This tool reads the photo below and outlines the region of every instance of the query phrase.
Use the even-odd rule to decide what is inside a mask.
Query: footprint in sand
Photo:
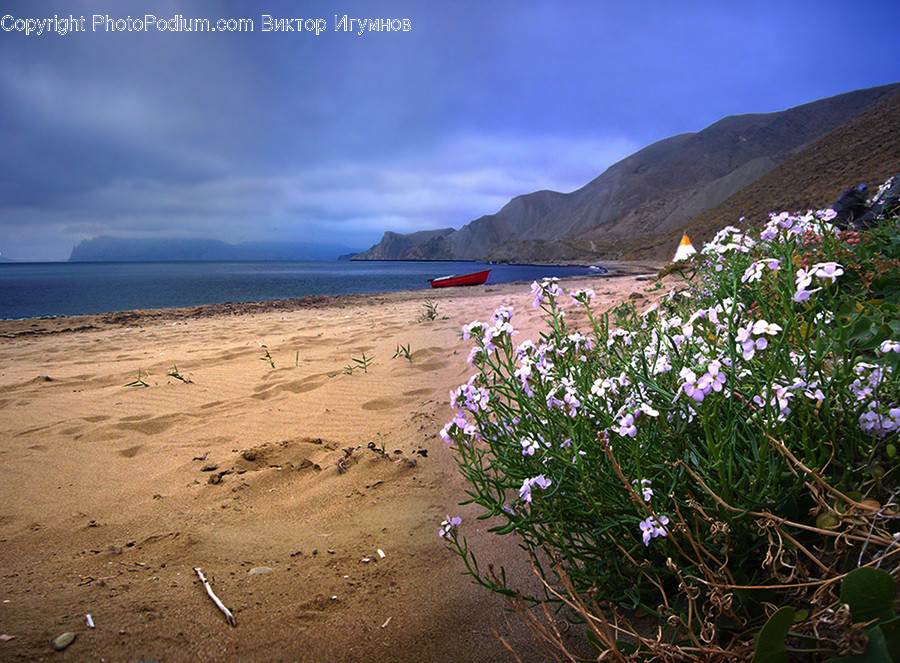
[[[361,406],[363,410],[383,410],[402,407],[409,404],[410,400],[406,398],[386,397],[388,398],[380,398],[371,400],[364,403]]]
[[[146,416],[136,416],[124,417],[120,422],[114,425],[115,428],[134,431],[147,435],[153,435],[161,433],[167,430],[174,425],[181,415],[165,415],[158,417],[151,418]]]
[[[297,394],[308,392],[318,388],[324,384],[328,378],[327,374],[316,374],[300,380],[286,382],[270,386],[264,385],[255,388],[256,393],[251,396],[256,399],[266,400],[286,391]]]
[[[137,445],[126,448],[118,450],[117,453],[122,456],[126,458],[131,458],[137,455],[138,452],[142,449],[144,445]]]
[[[450,362],[444,361],[432,361],[419,364],[413,364],[414,369],[420,372],[433,372],[444,368],[448,366]]]

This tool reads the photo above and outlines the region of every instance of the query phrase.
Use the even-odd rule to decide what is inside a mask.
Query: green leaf
[[[897,594],[897,582],[889,573],[881,569],[869,568],[859,568],[849,573],[842,583],[840,594],[841,601],[849,605],[854,622],[866,622],[874,620],[883,621],[889,621],[894,619],[893,604]]]
[[[771,615],[757,637],[756,648],[751,663],[787,663],[788,659],[786,644],[786,638],[794,619],[795,613],[794,609],[788,606],[784,606]]]
[[[900,661],[900,616],[889,621],[880,623],[879,627],[883,632],[887,648],[892,660],[896,661]]]

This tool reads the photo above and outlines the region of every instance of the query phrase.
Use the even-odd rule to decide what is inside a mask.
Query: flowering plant
[[[590,289],[566,294],[553,278],[532,285],[533,304],[544,311],[548,329],[536,340],[517,341],[512,309],[500,308],[488,322],[472,322],[462,333],[473,340],[473,377],[450,396],[456,415],[440,433],[453,449],[472,501],[482,507],[496,534],[517,534],[545,584],[548,593],[527,598],[538,603],[564,601],[590,625],[589,639],[599,649],[633,657],[677,659],[752,648],[752,637],[778,601],[830,610],[842,570],[893,558],[898,549],[896,442],[900,428],[898,277],[899,238],[895,220],[845,240],[829,223],[832,212],[774,215],[760,232],[725,228],[693,258],[694,276],[643,313],[628,304],[601,315],[593,310]],[[519,596],[502,575],[482,572],[464,537],[465,525],[458,521],[441,532],[476,581],[507,596]],[[627,623],[636,613],[659,623],[654,638]],[[822,613],[817,612],[794,630],[822,633]],[[874,276],[863,267],[874,262],[889,268]]]

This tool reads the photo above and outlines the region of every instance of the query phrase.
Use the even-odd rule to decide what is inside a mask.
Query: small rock
[[[206,462],[201,468],[201,472],[210,472],[215,471],[218,467],[217,463],[213,462]]]
[[[274,570],[273,568],[264,566],[258,566],[260,567],[255,567],[249,570],[248,574],[252,575],[256,575],[267,574],[273,572]]]
[[[76,635],[74,632],[65,632],[56,638],[53,642],[53,648],[57,651],[62,651],[74,642]]]

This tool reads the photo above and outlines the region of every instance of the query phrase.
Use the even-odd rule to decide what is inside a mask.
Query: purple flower
[[[812,290],[798,289],[792,297],[793,302],[802,303],[808,301],[813,293],[818,292],[822,288],[816,288]]]
[[[461,517],[450,517],[448,514],[443,522],[442,520],[440,531],[439,529],[439,537],[449,540],[456,529],[461,523]]]
[[[648,546],[651,539],[660,536],[668,536],[664,526],[669,523],[669,519],[665,516],[661,516],[658,522],[652,516],[640,522],[639,526],[641,530],[644,544]]]
[[[900,343],[892,340],[887,340],[882,343],[880,347],[880,351],[885,354],[892,353],[900,353]]]
[[[693,399],[697,402],[701,402],[705,396],[703,389],[698,387],[696,374],[690,369],[685,367],[680,370],[679,374],[683,381],[684,381],[679,390],[684,392],[689,397]]]
[[[651,481],[647,479],[641,479],[640,482],[640,487],[639,489],[645,502],[649,502],[654,494],[651,485]],[[637,485],[638,481],[636,480],[632,482],[632,485]]]
[[[552,301],[554,299],[563,295],[563,293],[557,283],[558,279],[554,278],[545,278],[540,283],[533,282],[531,288],[531,293],[533,297],[533,304],[534,308],[540,308],[541,304],[548,299]]]
[[[476,427],[467,421],[463,415],[457,414],[452,421],[445,426],[440,432],[441,438],[448,444],[452,444],[455,438],[462,438],[462,442],[469,442],[464,438],[474,439],[478,437],[478,433]]]
[[[617,421],[618,427],[615,431],[620,435],[634,438],[637,434],[637,430],[635,424],[635,419],[633,414],[630,413],[626,414]]]
[[[530,438],[526,438],[522,440],[521,439],[520,443],[522,447],[522,455],[526,455],[533,456],[535,452],[539,449],[539,444],[534,440]]]
[[[481,410],[487,410],[490,394],[484,387],[476,387],[470,379],[470,382],[461,386],[455,392],[451,392],[451,406],[457,409],[465,409],[474,412]]]
[[[483,335],[485,326],[484,323],[477,321],[473,321],[462,328],[462,339],[465,340],[472,338],[480,339]]]
[[[524,480],[522,485],[519,490],[519,494],[522,500],[528,503],[532,503],[532,488],[536,486],[542,489],[547,489],[551,484],[553,482],[542,474],[535,477],[529,478]]]
[[[495,324],[497,324],[510,321],[514,310],[512,307],[500,306],[495,311],[492,319]]]
[[[830,281],[833,284],[838,277],[844,274],[844,271],[841,265],[835,262],[828,262],[824,263],[819,263],[813,266],[812,270],[815,272],[815,276],[821,279]]]
[[[474,346],[470,352],[467,359],[467,363],[472,366],[476,366],[479,362],[483,361],[485,357],[484,349],[478,346]]]
[[[741,279],[742,282],[749,282],[758,281],[761,279],[764,269],[767,268],[773,271],[778,271],[780,268],[780,259],[764,259],[764,260],[752,263],[745,271]]]
[[[595,292],[591,289],[580,289],[570,294],[574,304],[576,307],[583,306],[587,306],[595,299]]]
[[[722,391],[726,381],[725,375],[721,371],[721,362],[714,360],[707,365],[707,373],[702,376],[698,382],[699,387],[704,390],[705,394],[708,394],[710,389],[718,393]]]

